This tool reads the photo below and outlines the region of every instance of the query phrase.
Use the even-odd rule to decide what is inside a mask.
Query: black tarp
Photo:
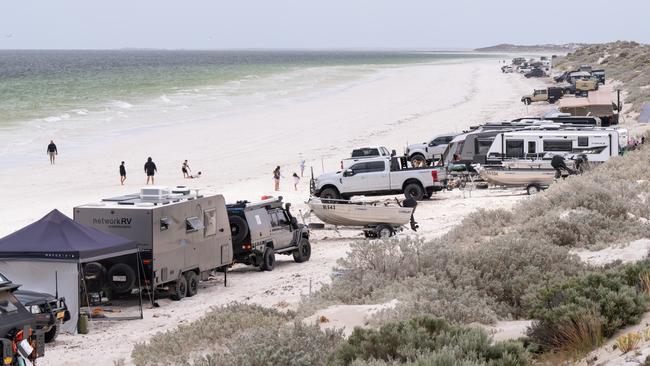
[[[55,209],[39,220],[5,237],[0,240],[0,258],[38,258],[52,260],[82,261],[103,257],[108,257],[120,253],[137,252],[137,244],[131,240],[79,224]]]

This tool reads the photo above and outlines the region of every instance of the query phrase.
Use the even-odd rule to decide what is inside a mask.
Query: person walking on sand
[[[119,167],[120,181],[121,185],[124,185],[124,181],[126,180],[126,174],[125,163],[126,162],[122,161],[120,166]]]
[[[294,190],[297,191],[297,187],[300,181],[300,178],[297,173],[294,172],[293,174],[294,186]]]
[[[147,180],[146,184],[148,185],[150,181],[153,186],[154,182],[154,176],[157,171],[157,168],[151,157],[148,157],[147,161],[144,166],[144,170],[147,176]]]
[[[275,191],[279,191],[280,189],[280,179],[281,177],[280,166],[277,166],[273,172],[273,177],[275,185]]]
[[[189,178],[193,177],[188,173],[192,171],[191,170],[188,163],[188,160],[184,160],[183,164],[182,165],[182,169],[183,177],[185,178]]]
[[[47,147],[47,153],[49,156],[50,161],[51,165],[54,165],[55,163],[55,158],[57,154],[58,156],[58,152],[56,144],[55,145],[52,139]]]
[[[304,175],[305,163],[306,163],[304,159],[301,159],[299,164],[300,170],[300,177],[301,179]]]

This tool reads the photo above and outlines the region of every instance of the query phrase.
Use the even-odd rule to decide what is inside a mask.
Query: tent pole
[[[138,248],[136,260],[137,260],[137,275],[138,277],[139,295],[140,319],[143,319],[143,311],[142,292],[141,277],[141,273],[140,269],[142,264],[142,260],[141,256],[140,249]]]

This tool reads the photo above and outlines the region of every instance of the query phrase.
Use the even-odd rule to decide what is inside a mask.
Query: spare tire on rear
[[[120,295],[122,294],[129,293],[133,288],[135,284],[136,280],[136,276],[135,272],[132,267],[125,263],[115,263],[109,270],[107,275],[108,279],[108,285],[114,294]]]
[[[101,291],[104,287],[106,283],[106,269],[101,263],[97,262],[91,262],[83,265],[83,274],[84,282],[86,287],[86,291],[92,293]]]
[[[229,216],[229,220],[231,231],[232,240],[233,244],[238,245],[242,244],[245,240],[249,232],[249,228],[247,223],[245,219],[239,216],[233,215]]]

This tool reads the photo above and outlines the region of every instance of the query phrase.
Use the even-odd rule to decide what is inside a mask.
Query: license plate
[[[59,319],[63,319],[64,317],[64,312],[60,311],[62,312],[58,312],[56,315],[56,318]]]
[[[113,275],[112,280],[115,282],[126,282],[126,276],[114,276]]]

